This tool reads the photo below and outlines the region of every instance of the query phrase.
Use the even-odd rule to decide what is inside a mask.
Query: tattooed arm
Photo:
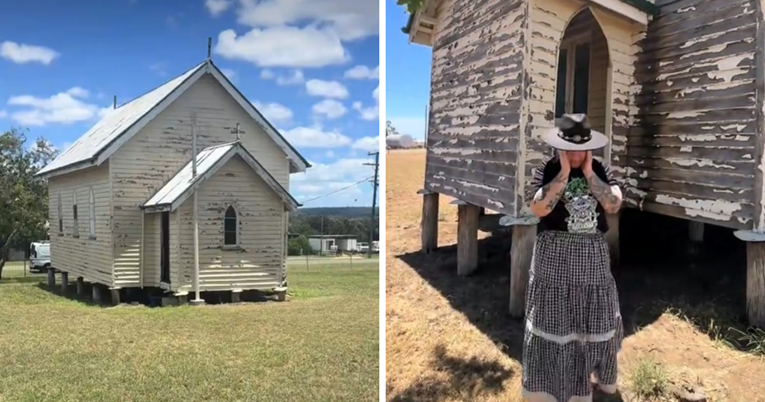
[[[535,194],[530,206],[531,211],[538,217],[541,218],[549,214],[553,209],[562,196],[568,181],[569,173],[561,170],[551,182],[541,187]]]
[[[559,151],[558,159],[560,162],[560,170],[554,178],[548,183],[542,185],[544,178],[547,165],[541,169],[538,184],[539,188],[531,201],[530,209],[537,217],[541,218],[548,215],[553,209],[562,196],[568,181],[571,168],[567,156],[565,152]]]
[[[604,180],[594,171],[592,155],[588,152],[588,159],[585,163],[585,167],[583,172],[589,184],[590,190],[594,196],[602,206],[606,213],[613,214],[619,211],[623,199],[621,191],[618,185],[610,184]],[[609,177],[609,173],[605,167],[599,165],[599,168],[606,177]]]

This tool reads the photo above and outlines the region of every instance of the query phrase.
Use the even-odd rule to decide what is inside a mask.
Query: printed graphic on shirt
[[[584,178],[574,178],[568,182],[564,192],[563,200],[569,215],[565,220],[567,224],[568,231],[574,233],[596,233],[598,224],[597,201],[591,193],[588,184]]]

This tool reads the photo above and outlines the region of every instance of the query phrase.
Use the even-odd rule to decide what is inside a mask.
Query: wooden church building
[[[521,316],[537,222],[529,211],[531,181],[534,169],[553,153],[539,138],[564,113],[588,113],[592,127],[608,135],[611,144],[598,155],[610,163],[623,188],[626,207],[689,220],[691,237],[702,238],[704,223],[736,229],[736,236],[747,243],[747,307],[750,323],[765,327],[765,220],[763,135],[765,128],[765,11],[760,0],[425,0],[404,29],[411,42],[432,47],[432,69],[423,214],[423,250],[428,251],[436,246],[438,194],[456,198],[459,203],[459,272],[468,273],[476,268],[476,222],[481,209],[498,211],[513,233],[510,312]],[[618,216],[612,216],[610,237],[614,254],[618,255]]]
[[[288,214],[299,206],[288,191],[290,174],[305,171],[310,165],[218,69],[208,56],[206,60],[166,83],[127,103],[112,110],[39,173],[49,181],[51,262],[53,267],[62,272],[62,290],[66,290],[70,275],[77,278],[78,293],[86,281],[92,283],[94,298],[101,298],[101,290],[111,289],[112,301],[119,302],[121,288],[159,288],[197,304],[203,303],[200,291],[231,291],[233,301],[244,290],[274,290],[281,297],[286,290],[285,264]],[[56,281],[51,269],[49,280]]]

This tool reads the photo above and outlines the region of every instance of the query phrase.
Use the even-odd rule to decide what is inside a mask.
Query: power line
[[[308,200],[302,202],[303,205],[310,202],[323,198],[348,189],[350,188],[358,185],[365,182],[374,177],[375,176],[370,176],[366,178],[350,185],[331,192],[325,194]]]

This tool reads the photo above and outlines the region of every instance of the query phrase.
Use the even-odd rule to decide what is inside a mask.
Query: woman
[[[623,333],[616,286],[610,271],[609,252],[604,236],[608,228],[605,214],[618,212],[622,202],[622,194],[607,166],[592,157],[592,151],[608,144],[606,136],[589,128],[586,115],[564,115],[558,127],[547,132],[543,139],[556,150],[557,154],[538,169],[535,179],[536,192],[531,203],[531,211],[540,219],[526,299],[526,325],[523,355],[523,395],[529,402],[569,402],[592,401],[593,388],[608,394],[617,393],[617,353],[620,349]]]

